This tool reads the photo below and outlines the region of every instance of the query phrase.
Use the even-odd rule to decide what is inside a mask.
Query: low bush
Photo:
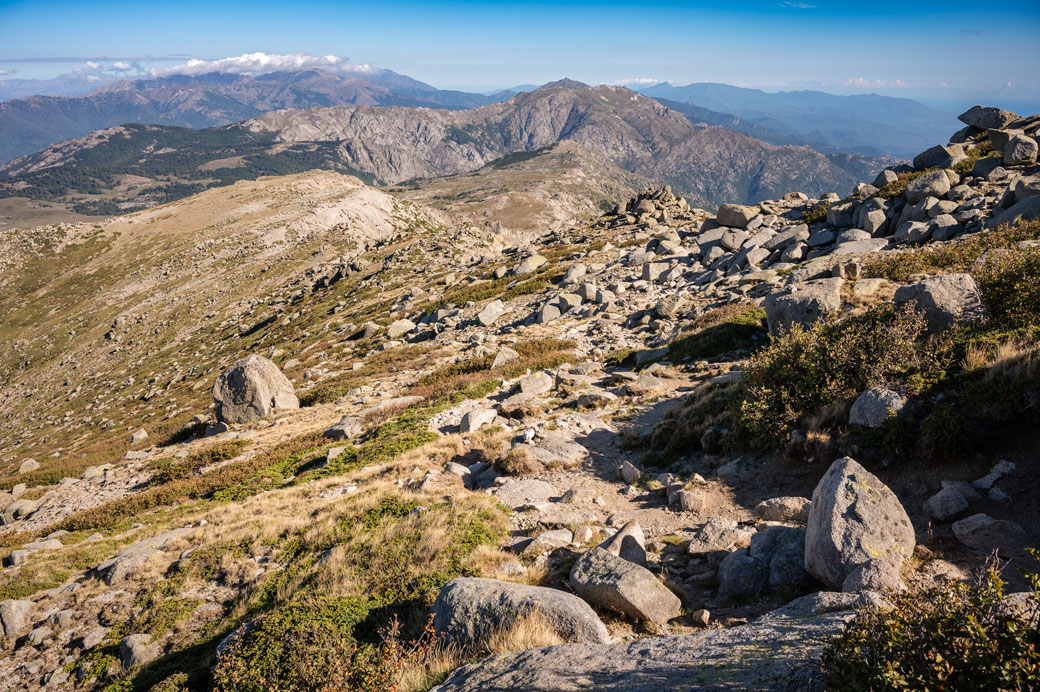
[[[802,214],[802,221],[807,224],[825,223],[831,204],[830,202],[822,202],[813,207],[805,210]]]
[[[881,690],[947,690],[951,691],[1034,690],[1040,675],[1040,579],[1036,573],[1027,573],[1032,588],[1018,606],[1005,599],[1005,582],[992,564],[971,584],[949,581],[928,589],[889,595],[892,609],[870,608],[861,612],[823,654],[828,689],[843,692],[873,692]]]
[[[753,446],[768,446],[783,440],[794,426],[823,407],[849,400],[870,387],[883,386],[909,393],[916,393],[943,377],[952,353],[949,343],[942,339],[925,337],[926,323],[919,313],[885,304],[840,321],[830,320],[821,322],[808,329],[796,327],[755,354],[745,369],[743,379],[747,393],[740,412],[741,432]]]

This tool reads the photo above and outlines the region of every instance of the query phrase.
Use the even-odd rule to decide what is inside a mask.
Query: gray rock
[[[475,317],[480,325],[486,327],[490,326],[502,316],[506,311],[504,304],[501,300],[497,299],[487,304]]]
[[[753,535],[748,554],[766,567],[768,587],[774,589],[802,589],[812,581],[804,566],[805,544],[806,530],[798,527],[780,526],[768,526]]]
[[[894,301],[898,305],[911,305],[922,312],[931,332],[943,331],[961,323],[974,324],[983,322],[989,317],[974,279],[967,273],[960,274],[948,274],[929,278],[917,283],[901,287],[895,291]]]
[[[764,302],[770,334],[775,337],[787,332],[794,326],[810,327],[821,319],[840,310],[842,302],[841,296],[842,278],[826,278],[795,284],[782,291],[770,294]]]
[[[952,528],[954,535],[960,542],[969,547],[987,551],[997,550],[1007,557],[1018,551],[1021,547],[1020,543],[1024,536],[1024,529],[1018,524],[1010,521],[995,519],[984,513],[979,513],[953,523]]]
[[[871,253],[879,251],[889,244],[885,238],[870,238],[843,243],[837,246],[831,254],[833,256],[841,256],[866,253]]]
[[[12,638],[21,636],[31,630],[33,613],[35,606],[33,602],[25,600],[5,600],[0,603],[0,629],[5,637]]]
[[[662,624],[681,614],[681,601],[651,573],[643,567],[614,555],[601,548],[596,547],[585,552],[576,562],[570,574],[570,584],[581,598],[590,603],[641,620]]]
[[[630,461],[624,460],[620,466],[619,471],[622,478],[627,484],[632,485],[638,483],[642,477],[642,472],[634,465]]]
[[[792,496],[784,496],[761,501],[754,509],[755,516],[767,521],[805,521],[808,516],[810,502],[808,498]]]
[[[229,424],[244,423],[267,417],[277,410],[298,409],[299,403],[291,383],[272,361],[255,354],[239,360],[217,378],[212,391],[218,419]]]
[[[1022,200],[1014,204],[1009,208],[997,214],[987,223],[987,227],[991,229],[995,229],[1005,225],[1009,226],[1013,226],[1019,223],[1040,219],[1040,195],[1036,195]]]
[[[530,504],[548,502],[551,498],[560,495],[555,487],[544,481],[529,479],[512,479],[497,488],[494,495],[503,504],[512,509]]]
[[[432,692],[506,692],[593,689],[603,692],[660,692],[665,689],[722,692],[745,690],[793,692],[823,692],[826,683],[819,661],[825,648],[853,617],[855,609],[870,602],[863,594],[827,594],[805,596],[751,623],[724,629],[710,629],[688,634],[637,639],[630,642],[609,645],[571,644],[539,648],[491,657],[456,670]]]
[[[805,549],[805,570],[833,588],[840,588],[855,567],[872,559],[880,559],[890,563],[897,571],[912,553],[915,543],[914,528],[895,494],[876,477],[851,458],[845,457],[834,462],[814,490],[807,525]]]
[[[142,540],[128,546],[114,556],[102,562],[93,571],[104,580],[106,584],[112,585],[126,580],[132,577],[137,569],[141,567],[151,556],[162,552],[169,543],[187,534],[192,529],[186,528],[170,530]]]
[[[1037,159],[1038,147],[1036,140],[1024,134],[1016,134],[1011,137],[1006,145],[1003,149],[1003,156],[1002,160],[1004,166],[1021,165],[1025,165],[1035,163]]]
[[[959,491],[952,487],[947,487],[942,489],[926,501],[923,508],[926,514],[931,518],[937,521],[946,521],[963,513],[969,507],[969,502]]]
[[[339,422],[327,429],[323,434],[325,438],[333,440],[343,440],[357,437],[361,435],[363,431],[359,418],[350,415],[346,415],[341,418]]]
[[[387,329],[386,335],[390,339],[398,339],[415,330],[416,326],[415,323],[407,319],[400,319],[393,322]]]
[[[756,216],[760,210],[756,207],[734,204],[724,204],[719,207],[716,217],[719,225],[742,229],[746,228],[750,220]]]
[[[147,634],[131,634],[120,642],[119,649],[123,667],[128,670],[135,667],[143,665],[157,658],[160,652],[159,646],[151,641],[151,636]]]
[[[908,202],[916,203],[930,196],[940,198],[944,197],[951,188],[950,180],[943,169],[926,173],[908,183],[904,193]]]
[[[19,467],[18,472],[19,474],[23,474],[31,472],[40,469],[40,464],[36,460],[31,458],[22,462]]]
[[[963,147],[946,147],[939,145],[932,147],[916,156],[913,160],[914,167],[918,170],[925,170],[933,168],[941,168],[939,169],[951,168],[956,164],[966,159],[966,155],[962,151]]]
[[[544,257],[538,254],[533,254],[522,261],[514,270],[514,275],[520,276],[532,273],[540,267],[547,263],[548,260]]]
[[[842,591],[851,593],[864,591],[881,592],[889,590],[900,591],[905,589],[899,569],[889,561],[881,559],[872,559],[857,565],[851,570],[842,585]]]
[[[909,400],[897,392],[881,387],[872,387],[859,395],[851,407],[849,421],[850,425],[858,425],[868,427],[877,427],[881,425],[891,416],[900,415],[908,405]]]
[[[976,105],[958,117],[959,120],[967,125],[975,127],[981,130],[994,129],[1002,129],[1019,117],[1015,114],[998,108]]]
[[[449,640],[465,647],[478,646],[494,633],[515,624],[523,618],[537,615],[565,641],[578,642],[607,643],[611,640],[603,623],[588,604],[574,595],[554,589],[481,578],[455,578],[443,586],[432,608],[435,628]]]
[[[482,408],[478,408],[468,412],[462,417],[460,425],[460,432],[465,433],[474,432],[491,423],[495,420],[497,413],[494,409]]]
[[[627,523],[612,536],[603,541],[598,547],[618,557],[641,566],[646,566],[646,559],[645,536],[638,522],[633,520]]]
[[[722,551],[730,551],[735,548],[742,547],[747,547],[750,543],[752,532],[748,530],[740,528],[735,521],[718,516],[713,516],[704,524],[695,530],[687,549],[690,554],[701,554]]]
[[[130,435],[130,442],[135,445],[140,443],[147,439],[148,435],[147,431],[142,428],[136,431]]]
[[[586,460],[589,456],[588,449],[572,439],[562,434],[546,434],[538,443],[527,448],[529,456],[545,465],[551,465],[558,464],[565,468],[570,468]]]
[[[731,251],[738,251],[750,237],[749,233],[739,230],[728,230],[723,236],[721,240],[721,246],[725,249]]]
[[[573,534],[569,529],[563,528],[544,532],[525,545],[522,552],[526,555],[535,556],[569,545],[573,540]]]
[[[499,349],[492,363],[492,369],[496,369],[516,360],[520,358],[519,353],[513,349],[506,346],[499,347]]]
[[[882,188],[889,184],[898,180],[898,174],[894,171],[890,169],[884,169],[877,175],[872,184],[877,188]]]
[[[718,578],[720,595],[731,599],[745,599],[756,598],[767,590],[769,576],[768,567],[760,559],[750,556],[747,549],[741,549],[726,556],[719,565]]]
[[[553,387],[553,378],[544,372],[539,371],[528,375],[521,376],[518,382],[522,393],[529,395],[539,395],[549,392]]]

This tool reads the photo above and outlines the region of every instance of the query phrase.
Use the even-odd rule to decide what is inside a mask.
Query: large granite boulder
[[[35,606],[33,602],[25,600],[12,600],[0,601],[0,632],[4,637],[11,638],[18,637],[32,630],[32,617]]]
[[[277,410],[298,409],[299,403],[292,384],[272,361],[255,354],[239,360],[217,378],[212,391],[217,416],[220,421],[231,424],[244,423],[267,417]]]
[[[841,290],[844,281],[839,278],[825,278],[796,284],[780,292],[771,294],[765,299],[764,304],[770,334],[775,337],[787,332],[795,325],[807,328],[829,315],[839,311],[842,305]]]
[[[481,578],[456,578],[444,585],[433,605],[434,627],[447,639],[463,647],[479,646],[486,638],[528,616],[536,615],[564,641],[577,642],[608,643],[610,638],[604,624],[589,605],[577,596],[560,590]]]
[[[706,630],[689,634],[647,638],[616,644],[566,644],[497,655],[458,669],[430,692],[508,692],[588,689],[600,692],[660,692],[664,690],[695,690],[699,692],[732,692],[736,690],[768,690],[772,692],[821,692],[826,686],[819,659],[831,639],[838,635],[852,618],[857,607],[878,602],[867,594],[820,593],[801,598],[748,624],[724,629]]]
[[[904,396],[896,392],[883,387],[872,387],[861,394],[852,405],[850,412],[849,424],[867,427],[879,427],[891,416],[900,414],[909,405],[909,400]]]
[[[576,593],[587,602],[640,620],[663,624],[681,613],[681,601],[659,579],[646,569],[612,554],[597,546],[585,552],[576,562],[570,574],[570,582]]]
[[[985,321],[988,317],[978,286],[972,277],[965,273],[939,275],[897,289],[894,298],[896,305],[910,305],[923,314],[928,326],[928,330],[933,333],[949,329],[960,323],[976,324]]]
[[[895,494],[876,477],[850,457],[844,457],[834,462],[815,488],[811,501],[805,539],[805,570],[832,588],[841,589],[852,572],[863,563],[878,560],[890,564],[897,575],[904,562],[912,553],[915,543],[915,533],[909,518]]]

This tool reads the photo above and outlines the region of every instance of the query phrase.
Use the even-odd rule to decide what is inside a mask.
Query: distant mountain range
[[[685,115],[622,87],[588,87],[567,81],[476,108],[457,110],[404,107],[340,106],[270,112],[232,126],[196,130],[156,125],[121,125],[0,165],[0,195],[63,200],[85,213],[111,213],[176,199],[213,186],[269,174],[282,174],[320,168],[360,175],[366,181],[388,184],[472,172],[507,155],[538,150],[568,139],[604,156],[620,169],[660,183],[669,183],[696,205],[708,207],[724,202],[752,202],[799,189],[813,195],[847,189],[892,161],[852,155],[826,156],[808,147],[775,146],[730,129],[695,124]]]
[[[219,126],[247,119],[272,110],[343,105],[396,105],[438,108],[470,108],[510,97],[511,93],[495,98],[478,94],[440,90],[417,80],[386,70],[341,75],[321,70],[270,73],[255,77],[237,74],[214,73],[197,76],[178,75],[153,79],[125,80],[106,85],[86,95],[74,97],[37,96],[0,102],[0,162],[43,149],[52,144],[120,124],[133,123],[173,125],[197,128]]]
[[[0,162],[42,150],[52,144],[120,124],[141,123],[201,128],[220,126],[252,118],[273,110],[352,105],[425,107],[441,109],[468,109],[506,100],[537,88],[528,84],[487,94],[442,90],[389,70],[367,68],[345,74],[313,69],[253,76],[221,73],[116,81],[83,95],[29,96],[0,102]],[[939,142],[957,127],[954,118],[909,100],[878,96],[838,96],[812,91],[770,93],[720,84],[692,84],[682,87],[660,84],[636,90],[688,115],[693,121],[734,129],[773,144],[809,145],[822,153],[857,153],[869,156],[889,155],[907,158]],[[562,80],[544,86],[585,86],[571,80]],[[0,94],[13,91],[3,85],[20,80],[0,81]]]
[[[849,152],[871,156],[886,155],[908,158],[937,143],[945,143],[949,134],[960,127],[954,115],[933,110],[916,101],[873,94],[840,96],[817,91],[783,91],[774,93],[716,83],[695,83],[680,87],[663,83],[635,89],[641,93],[666,102],[692,104],[706,113],[738,118],[732,125],[723,125],[777,144],[807,144],[824,153]]]

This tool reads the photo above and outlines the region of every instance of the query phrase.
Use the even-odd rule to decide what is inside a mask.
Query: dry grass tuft
[[[542,463],[532,458],[527,450],[521,447],[514,447],[504,454],[496,457],[493,464],[496,472],[519,477],[528,477],[536,475],[543,470]]]

